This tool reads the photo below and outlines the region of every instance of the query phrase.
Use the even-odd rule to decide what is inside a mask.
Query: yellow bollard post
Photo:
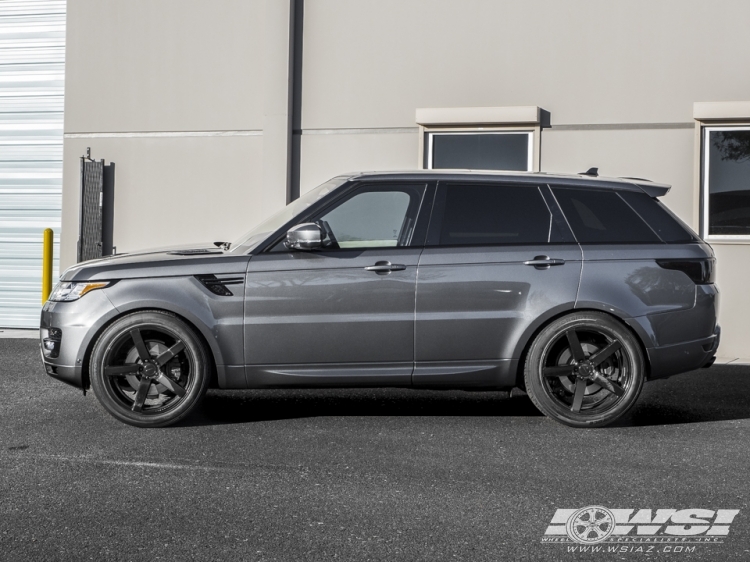
[[[52,287],[53,244],[54,234],[52,229],[48,228],[44,230],[43,239],[43,266],[42,289],[42,303],[46,302],[50,294]]]

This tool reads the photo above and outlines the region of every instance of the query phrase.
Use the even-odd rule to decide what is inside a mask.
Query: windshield
[[[348,176],[341,176],[332,179],[306,193],[239,238],[230,245],[231,251],[242,253],[250,250],[297,215],[348,180]]]

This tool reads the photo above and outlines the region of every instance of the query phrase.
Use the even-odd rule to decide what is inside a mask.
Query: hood
[[[133,278],[176,276],[185,275],[230,273],[245,273],[247,263],[251,256],[228,253],[212,244],[194,244],[187,246],[172,246],[110,256],[79,263],[67,269],[60,278],[61,281],[113,280]]]

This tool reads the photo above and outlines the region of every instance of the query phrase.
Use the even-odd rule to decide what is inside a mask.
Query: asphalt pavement
[[[750,443],[750,367],[725,365],[647,384],[635,410],[615,427],[592,430],[567,429],[541,416],[526,397],[501,392],[415,391],[409,389],[210,391],[200,410],[178,427],[146,430],[123,425],[107,415],[94,398],[44,375],[36,340],[0,338],[0,560],[84,560],[410,561],[612,560],[750,560]],[[623,509],[740,509],[722,543],[690,544],[691,551],[658,544],[628,551],[570,552],[571,544],[541,542],[556,509],[572,509],[592,505]]]

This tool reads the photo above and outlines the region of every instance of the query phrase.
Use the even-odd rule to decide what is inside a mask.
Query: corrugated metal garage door
[[[58,250],[61,209],[62,154],[65,32],[65,0],[2,0],[0,4],[0,327],[38,327],[41,303],[42,233],[47,226],[55,231],[54,276],[58,273]]]

